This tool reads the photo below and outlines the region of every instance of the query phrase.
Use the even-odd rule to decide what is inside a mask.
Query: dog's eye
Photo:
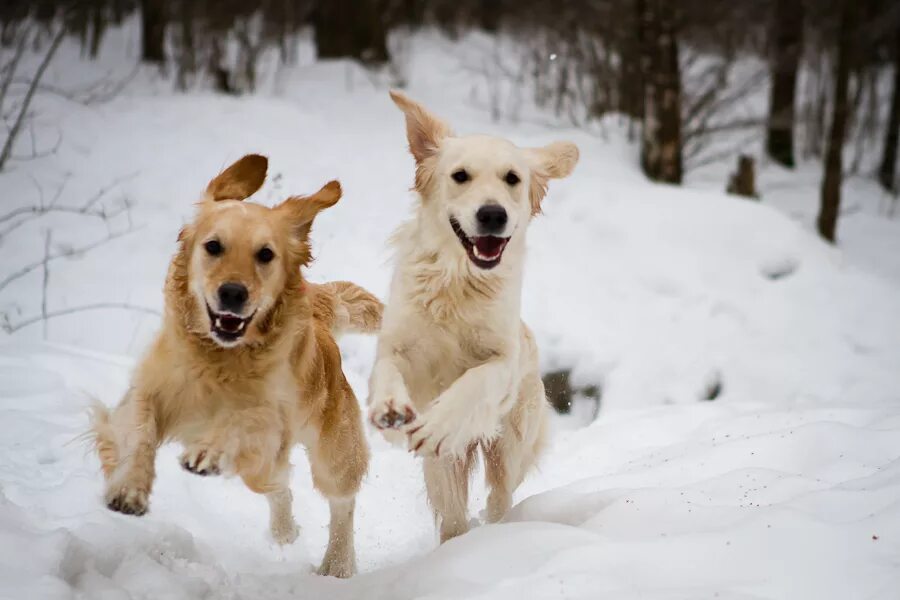
[[[453,172],[451,176],[455,182],[461,184],[466,182],[470,179],[469,175],[466,170],[460,169],[454,172]]]
[[[269,263],[274,259],[275,255],[271,249],[267,247],[264,247],[258,251],[256,255],[257,260],[261,263]]]
[[[212,256],[217,256],[221,254],[224,249],[221,243],[217,240],[210,240],[203,245],[208,254]]]
[[[514,186],[520,182],[519,176],[513,171],[509,171],[504,177],[504,181],[509,185]]]

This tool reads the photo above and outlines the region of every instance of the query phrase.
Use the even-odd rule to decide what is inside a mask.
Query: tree
[[[319,59],[342,58],[353,58],[366,63],[387,63],[388,56],[386,28],[382,20],[383,13],[379,0],[328,0],[318,3],[313,13],[313,20],[317,55]]]
[[[886,132],[881,164],[879,170],[879,181],[885,189],[892,192],[896,190],[895,172],[897,158],[898,136],[900,136],[900,27],[896,34],[894,53],[894,78],[889,122]]]
[[[164,46],[166,19],[166,5],[165,0],[141,0],[142,48],[141,61],[163,65],[165,60]]]
[[[798,68],[802,52],[804,19],[802,0],[776,0],[773,14],[771,52],[771,91],[766,144],[767,153],[777,162],[787,167],[794,167],[794,127],[795,93]]]
[[[821,203],[817,223],[817,229],[823,238],[833,244],[836,240],[836,227],[840,209],[843,163],[842,156],[850,107],[848,95],[849,80],[856,53],[857,38],[856,22],[857,0],[842,0],[840,21],[838,34],[837,63],[835,78],[832,117],[825,158],[825,171],[821,189]]]
[[[681,85],[677,35],[677,4],[666,0],[637,0],[638,11],[641,16],[639,38],[642,42],[642,79],[644,88],[643,125],[641,152],[641,165],[646,175],[653,180],[680,184],[683,176],[681,127]]]

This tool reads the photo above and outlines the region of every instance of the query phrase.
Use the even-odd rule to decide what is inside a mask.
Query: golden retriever
[[[355,497],[367,468],[369,457],[358,404],[342,372],[341,357],[333,333],[342,329],[373,333],[379,327],[382,305],[375,297],[347,281],[316,285],[305,282],[300,269],[311,261],[309,238],[312,222],[319,211],[335,204],[341,196],[341,186],[334,180],[309,197],[292,197],[273,208],[242,201],[259,189],[266,177],[267,159],[248,154],[210,181],[193,222],[182,229],[165,285],[165,311],[161,331],[135,371],[129,391],[112,413],[98,406],[93,420],[93,433],[106,481],[105,501],[111,510],[140,516],[147,512],[157,448],[170,439],[185,445],[180,464],[188,471],[201,475],[239,475],[250,490],[265,495],[270,505],[270,532],[278,544],[292,543],[299,533],[291,512],[292,495],[289,486],[289,454],[297,442],[307,446],[314,486],[328,499],[331,514],[329,542],[319,573],[346,578],[355,571],[353,524]]]
[[[391,92],[392,99],[405,115],[408,143],[416,164],[415,187],[420,199],[413,219],[400,227],[393,239],[397,258],[370,383],[369,416],[374,426],[385,431],[398,430],[406,434],[410,450],[424,457],[424,476],[428,497],[434,511],[442,542],[467,531],[468,480],[479,445],[484,456],[487,482],[491,489],[487,503],[487,521],[500,521],[511,506],[513,493],[535,461],[545,441],[548,411],[533,335],[519,318],[526,229],[532,217],[538,213],[550,179],[569,176],[580,155],[574,143],[556,142],[541,148],[520,148],[501,138],[479,135],[454,137],[448,125],[402,93]]]

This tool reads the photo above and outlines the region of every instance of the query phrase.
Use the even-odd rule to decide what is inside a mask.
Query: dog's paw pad
[[[218,462],[211,451],[207,448],[195,447],[187,450],[180,456],[180,464],[186,470],[192,473],[203,476],[214,475],[219,475],[221,472]]]
[[[372,421],[375,426],[380,429],[399,429],[413,422],[416,418],[416,414],[412,407],[408,406],[404,407],[400,411],[391,403],[387,405],[386,410],[377,411],[373,411],[372,416]]]
[[[122,488],[117,492],[108,494],[106,500],[108,508],[113,511],[128,515],[143,516],[148,511],[148,506],[149,494],[143,490],[132,488]]]

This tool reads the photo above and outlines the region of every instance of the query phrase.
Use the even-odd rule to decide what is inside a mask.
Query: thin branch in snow
[[[25,50],[27,39],[27,30],[20,35],[12,60],[3,67],[4,78],[0,83],[0,115],[3,115],[3,105],[11,83],[13,80],[19,62]]]
[[[131,204],[127,198],[123,199],[121,207],[111,210],[106,207],[93,208],[98,202],[121,183],[136,176],[138,172],[136,171],[117,178],[100,189],[79,207],[73,206],[60,206],[57,204],[70,177],[69,174],[58,189],[52,200],[48,204],[44,204],[44,195],[42,187],[32,178],[39,194],[39,201],[37,206],[29,206],[19,207],[0,216],[0,224],[15,221],[14,223],[0,230],[0,240],[14,230],[31,220],[50,213],[64,213],[80,215],[108,220],[113,218],[130,210]],[[129,217],[129,228],[132,223]]]
[[[48,230],[45,235],[44,257],[43,264],[42,298],[41,307],[41,317],[43,324],[43,339],[48,340],[47,306],[49,279],[49,260],[52,234],[52,230]]]
[[[8,134],[2,150],[0,150],[0,171],[2,171],[5,165],[11,156],[13,146],[20,132],[31,102],[38,85],[64,37],[66,30],[64,26],[60,26],[59,30],[56,34],[50,46],[38,68],[22,102],[18,115],[13,125]]]
[[[8,333],[12,333],[39,322],[58,317],[96,310],[117,309],[133,311],[160,317],[162,313],[153,309],[127,303],[105,302],[101,302],[51,311],[14,323],[10,321],[8,315],[3,315],[2,329]]]
[[[92,243],[77,247],[64,248],[58,252],[52,253],[43,260],[30,263],[25,265],[13,273],[9,275],[0,282],[0,290],[2,290],[15,281],[42,267],[45,261],[49,263],[58,259],[78,256],[107,243],[138,230],[131,228],[120,232],[112,233],[103,238]]]

